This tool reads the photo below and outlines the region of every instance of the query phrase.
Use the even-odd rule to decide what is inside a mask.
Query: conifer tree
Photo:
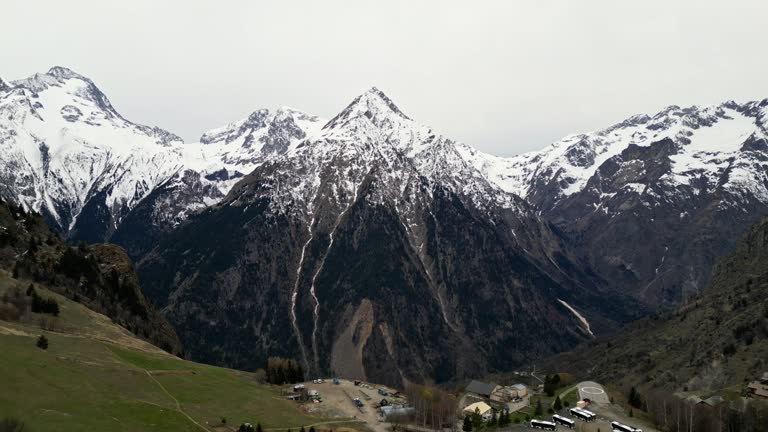
[[[472,422],[469,415],[465,415],[462,430],[465,432],[470,432],[474,429],[473,428]]]
[[[561,410],[562,408],[562,403],[558,395],[555,400],[553,406],[554,410],[557,411]]]
[[[481,416],[478,408],[477,407],[472,415],[472,423],[473,429],[479,429],[482,425],[482,418]]]

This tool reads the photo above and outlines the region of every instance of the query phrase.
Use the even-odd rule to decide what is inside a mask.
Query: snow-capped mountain
[[[505,159],[473,152],[466,156],[500,187],[523,197],[540,210],[544,216],[571,234],[596,269],[608,280],[654,305],[666,302],[676,303],[698,293],[708,280],[710,270],[716,258],[729,251],[742,232],[768,211],[768,99],[741,104],[730,101],[716,106],[682,108],[671,106],[652,116],[638,115],[605,129],[590,133],[569,136],[543,150]]]
[[[320,122],[317,118],[289,109],[257,111],[244,120],[205,134],[199,143],[185,145],[179,137],[162,129],[133,123],[121,116],[91,80],[63,67],[53,67],[46,73],[0,85],[0,194],[44,214],[55,228],[71,238],[98,241],[108,240],[130,212],[154,191],[161,189],[186,190],[164,207],[153,208],[154,222],[164,224],[165,229],[184,219],[188,213],[217,202],[242,175],[251,171],[264,160],[284,151]]]
[[[313,372],[333,371],[395,384],[404,380],[445,379],[507,368],[570,346],[659,305],[680,303],[706,284],[715,259],[728,252],[742,232],[768,211],[768,100],[681,109],[674,105],[653,116],[638,115],[603,130],[567,137],[540,151],[509,158],[491,156],[448,138],[408,117],[378,88],[363,93],[329,121],[289,108],[255,111],[246,118],[205,133],[197,143],[186,143],[166,130],[136,124],[122,117],[92,81],[66,68],[54,67],[47,73],[0,84],[0,195],[44,214],[54,227],[72,240],[109,241],[122,245],[139,263],[143,286],[176,326],[180,336],[195,359],[243,368],[259,367],[267,354],[297,356]]]
[[[472,374],[479,370],[499,370],[592,337],[589,329],[572,310],[583,312],[596,332],[611,327],[613,319],[625,320],[625,300],[607,292],[584,272],[575,257],[527,203],[490,182],[462,156],[465,147],[410,119],[382,92],[374,88],[362,94],[318,131],[277,157],[269,159],[236,184],[221,203],[197,215],[169,234],[140,263],[143,285],[174,322],[193,358],[240,367],[260,365],[267,353],[297,356],[312,373],[334,372],[392,383],[431,378],[440,380]],[[242,350],[243,341],[248,340],[250,349]]]
[[[756,148],[751,144],[764,141],[768,132],[768,98],[760,102],[738,103],[731,101],[716,106],[681,108],[677,106],[670,106],[653,116],[637,115],[608,128],[585,134],[571,135],[542,150],[510,158],[500,158],[478,153],[474,159],[479,168],[503,189],[528,199],[544,210],[549,210],[566,197],[585,190],[589,180],[603,163],[616,156],[631,146],[647,147],[668,137],[675,143],[675,152],[670,170],[662,180],[671,185],[689,185],[703,178],[710,186],[718,184],[720,178],[727,170],[730,175],[723,187],[736,195],[743,191],[768,203],[768,189],[764,182],[754,182],[764,177],[764,165],[751,159],[751,151],[764,149]],[[541,189],[547,189],[545,197]]]

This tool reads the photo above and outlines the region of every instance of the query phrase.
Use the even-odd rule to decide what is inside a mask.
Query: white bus
[[[553,431],[556,430],[556,424],[552,422],[541,420],[533,419],[530,423],[530,427],[535,428]]]
[[[611,425],[613,431],[628,432],[642,432],[642,429],[636,428],[626,425],[620,423],[612,420]]]
[[[565,427],[573,429],[575,426],[575,421],[570,419],[566,417],[555,414],[552,418],[553,422],[565,426]]]
[[[587,422],[596,420],[596,414],[584,409],[578,408],[570,408],[570,413],[577,418]]]

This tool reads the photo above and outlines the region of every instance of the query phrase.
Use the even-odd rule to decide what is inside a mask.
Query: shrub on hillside
[[[22,315],[23,315],[23,311],[18,309],[14,304],[8,303],[0,303],[0,320],[14,322],[19,321]]]
[[[0,300],[0,319],[8,321],[18,321],[24,314],[27,308],[27,301],[20,290],[16,286],[4,293]]]
[[[40,335],[37,341],[36,346],[41,349],[46,351],[49,345],[48,340],[44,335]]]
[[[60,311],[58,303],[54,299],[50,298],[44,298],[40,297],[34,290],[32,294],[31,309],[33,313],[42,313],[49,314],[54,316],[58,316]]]

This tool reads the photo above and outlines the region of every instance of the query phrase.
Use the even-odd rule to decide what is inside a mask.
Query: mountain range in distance
[[[244,119],[205,133],[196,144],[161,129],[135,124],[122,117],[92,81],[66,68],[54,67],[46,73],[0,85],[0,196],[42,214],[54,229],[72,241],[112,242],[124,247],[136,262],[143,289],[173,325],[192,359],[246,369],[261,365],[269,354],[299,357],[310,372],[338,372],[395,385],[412,380],[451,380],[482,371],[502,371],[562,351],[658,309],[673,308],[698,296],[710,280],[711,268],[768,209],[768,100],[743,103],[729,102],[707,107],[669,107],[654,115],[639,115],[598,131],[568,136],[542,150],[508,158],[489,155],[446,137],[410,118],[379,89],[370,88],[329,121],[293,109],[257,110]]]

